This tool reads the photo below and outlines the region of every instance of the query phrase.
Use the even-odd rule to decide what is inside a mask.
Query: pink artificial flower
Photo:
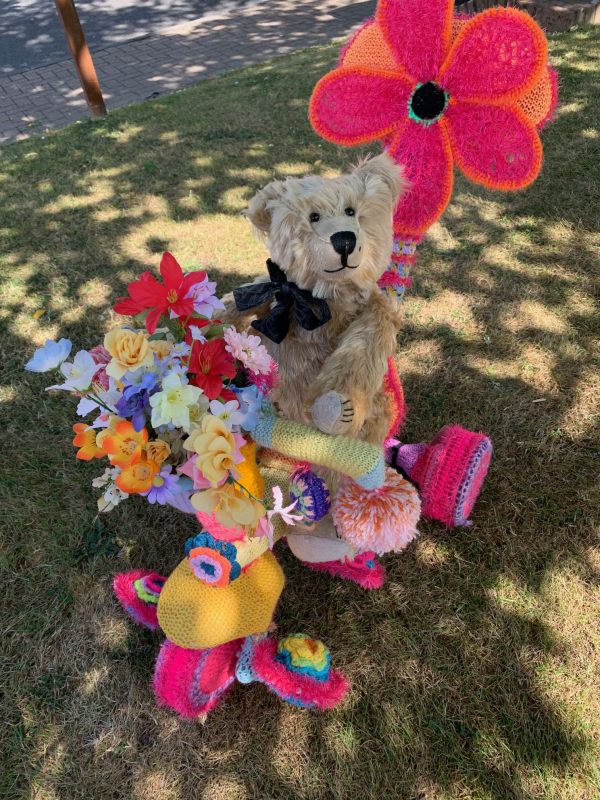
[[[249,382],[258,388],[259,392],[265,395],[269,395],[272,390],[278,382],[279,376],[277,363],[272,359],[269,370],[266,374],[256,374],[249,370],[248,376]]]
[[[241,362],[246,369],[253,373],[261,375],[269,373],[271,366],[271,358],[259,337],[243,332],[237,332],[233,326],[225,329],[223,336],[226,343],[226,350],[233,355],[234,358]]]

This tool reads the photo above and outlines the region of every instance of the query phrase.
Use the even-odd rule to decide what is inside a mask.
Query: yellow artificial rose
[[[161,359],[165,358],[171,351],[174,345],[170,342],[165,340],[150,340],[149,345],[153,352]]]
[[[158,439],[147,443],[146,447],[146,451],[149,459],[158,464],[162,464],[167,459],[171,452],[171,447],[167,442],[161,439]]]
[[[197,468],[208,481],[215,486],[228,476],[229,472],[235,467],[236,444],[234,436],[222,420],[213,415],[204,415],[200,425],[184,442],[184,447],[196,453],[198,457],[195,463]]]
[[[262,504],[242,493],[232,484],[226,484],[221,487],[202,491],[195,494],[190,498],[195,510],[209,515],[214,513],[216,520],[226,528],[243,528],[249,531],[254,531],[259,521],[265,514],[265,509]]]
[[[145,332],[136,332],[123,328],[117,328],[108,332],[105,337],[104,345],[112,357],[106,368],[106,373],[118,381],[127,371],[134,371],[143,366],[151,366],[153,362],[153,353]]]

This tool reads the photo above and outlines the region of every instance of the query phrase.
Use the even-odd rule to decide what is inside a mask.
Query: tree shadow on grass
[[[402,556],[385,558],[389,582],[375,594],[308,572],[280,547],[287,583],[276,621],[282,634],[302,629],[325,640],[354,687],[342,710],[322,716],[283,706],[261,686],[238,687],[202,727],[154,707],[149,684],[159,641],[127,625],[110,594],[113,573],[138,565],[169,573],[193,524],[183,516],[137,504],[120,506],[105,522],[96,554],[80,555],[95,501],[89,483],[98,466],[75,464],[66,432],[73,420],[71,407],[43,393],[44,380],[21,372],[41,329],[89,347],[109,326],[111,302],[142,269],[156,268],[158,252],[168,246],[187,267],[201,260],[224,291],[262,270],[265,252],[248,239],[239,212],[259,185],[288,173],[340,171],[354,155],[318,142],[304,121],[310,88],[331,62],[332,50],[313,52],[203,84],[189,93],[118,113],[99,125],[89,124],[6,150],[2,166],[3,368],[2,426],[7,440],[1,502],[7,514],[4,561],[5,689],[9,702],[4,795],[13,798],[37,791],[58,797],[226,797],[273,798],[423,797],[522,798],[543,796],[580,774],[582,782],[556,796],[593,797],[586,774],[591,758],[582,700],[571,715],[569,673],[580,668],[583,693],[590,675],[584,626],[594,574],[589,558],[597,509],[597,427],[592,399],[598,328],[593,279],[595,223],[589,176],[597,141],[585,134],[599,99],[586,71],[596,33],[557,38],[553,46],[561,65],[564,109],[545,137],[546,171],[532,190],[512,197],[492,197],[459,182],[454,203],[423,248],[413,295],[408,301],[399,359],[411,412],[404,436],[410,440],[427,439],[450,420],[488,431],[495,444],[494,464],[470,529],[449,532],[423,522],[423,537]],[[38,323],[30,317],[37,307],[47,311]]]

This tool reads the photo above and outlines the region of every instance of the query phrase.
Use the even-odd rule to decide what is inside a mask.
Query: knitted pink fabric
[[[158,594],[166,579],[157,573],[147,570],[139,569],[115,575],[113,583],[113,591],[125,612],[136,624],[154,631],[159,629],[156,604],[143,601],[138,595],[134,585],[136,581],[143,580],[156,588]]]
[[[375,552],[367,551],[356,556],[353,560],[310,563],[304,562],[306,567],[314,571],[326,573],[355,583],[365,589],[371,590],[380,588],[385,582],[385,568],[378,562]]]
[[[243,640],[238,639],[210,649],[202,650],[183,649],[167,639],[162,645],[155,668],[153,686],[158,703],[172,708],[184,718],[195,718],[208,712],[215,707],[234,682],[237,659]]]
[[[418,484],[421,495],[422,515],[441,521],[449,527],[469,525],[469,517],[488,470],[492,452],[491,442],[487,436],[469,431],[458,425],[451,425],[442,429],[431,444],[421,452],[409,477]]]

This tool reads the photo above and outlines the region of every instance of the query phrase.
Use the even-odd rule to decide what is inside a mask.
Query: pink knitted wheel
[[[200,650],[185,649],[168,640],[163,643],[157,661],[153,681],[153,685],[158,704],[170,706],[184,718],[195,718],[208,712],[215,707],[234,682],[237,659],[243,640],[238,639],[210,649]]]
[[[317,677],[294,670],[293,665],[283,659],[276,640],[267,638],[254,644],[251,656],[251,667],[254,679],[261,682],[282,699],[292,704],[305,708],[316,708],[324,710],[334,707],[340,703],[347,693],[349,686],[343,674],[328,667],[325,675]]]
[[[154,631],[159,629],[157,614],[157,606],[158,596],[166,579],[157,573],[142,569],[116,574],[113,583],[113,590],[115,595],[126,613],[136,624]]]
[[[420,514],[420,501],[415,487],[393,469],[388,468],[384,485],[378,489],[366,490],[349,480],[342,484],[332,507],[333,520],[340,536],[359,551],[372,550],[380,555],[389,552],[401,552],[418,534],[416,527]]]
[[[417,483],[420,489],[423,515],[440,521],[450,527],[469,524],[469,518],[488,470],[492,453],[492,444],[487,436],[469,431],[458,425],[451,425],[442,429],[431,444],[422,448],[409,477]]]

